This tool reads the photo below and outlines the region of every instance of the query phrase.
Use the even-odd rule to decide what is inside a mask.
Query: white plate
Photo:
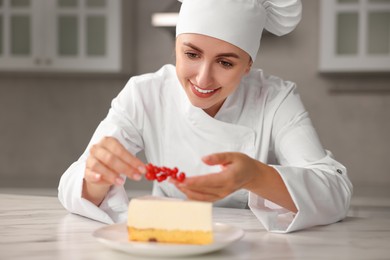
[[[103,227],[95,231],[93,235],[100,242],[110,247],[110,248],[137,255],[150,256],[170,257],[195,255],[207,253],[219,250],[242,238],[244,234],[243,230],[239,228],[225,224],[219,223],[213,223],[214,243],[207,245],[194,245],[170,244],[147,242],[136,242],[128,241],[127,227],[125,223],[122,224],[115,224]]]

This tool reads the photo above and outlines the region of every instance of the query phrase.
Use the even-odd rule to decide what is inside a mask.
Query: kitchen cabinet
[[[0,0],[0,71],[45,71],[68,72],[118,72],[121,68],[121,0]]]
[[[390,0],[321,0],[320,38],[320,72],[390,72]]]

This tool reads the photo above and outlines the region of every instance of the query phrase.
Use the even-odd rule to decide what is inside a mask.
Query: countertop
[[[220,251],[194,257],[186,257],[185,259],[308,259],[389,259],[390,251],[390,218],[368,218],[348,217],[343,221],[330,225],[316,227],[288,234],[268,233],[257,220],[250,210],[219,208],[215,208],[213,214],[214,221],[236,226],[242,228],[246,234],[241,240]],[[95,230],[106,225],[101,223],[69,213],[63,209],[56,197],[6,194],[0,194],[0,259],[27,259],[31,260],[60,259],[140,259],[140,257],[113,250],[98,242],[92,235]]]

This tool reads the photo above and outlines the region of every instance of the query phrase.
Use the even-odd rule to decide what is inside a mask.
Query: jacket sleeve
[[[270,231],[284,233],[299,230],[318,225],[325,225],[342,220],[347,214],[352,194],[352,185],[348,177],[346,169],[343,165],[334,159],[331,153],[323,148],[315,130],[296,92],[294,87],[282,100],[273,114],[272,146],[279,165],[272,165],[277,170],[284,182],[298,210],[295,214],[253,193],[249,193],[249,207],[262,223],[266,229]]]
[[[127,216],[128,199],[127,194],[123,186],[112,186],[105,198],[99,207],[90,202],[82,197],[82,190],[85,167],[90,147],[101,140],[104,136],[111,136],[117,138],[131,153],[136,154],[143,148],[143,141],[140,132],[142,121],[140,116],[142,113],[131,100],[135,95],[132,86],[132,82],[130,81],[117,97],[113,101],[109,112],[106,118],[100,123],[92,137],[92,138],[85,151],[78,160],[71,165],[62,176],[59,183],[58,192],[58,197],[63,206],[69,211],[92,219],[106,223],[122,222],[126,220]]]

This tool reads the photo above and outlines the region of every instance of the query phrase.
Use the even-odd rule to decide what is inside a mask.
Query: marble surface
[[[254,216],[249,210],[215,208],[214,213],[214,220],[242,228],[245,232],[243,239],[220,251],[195,257],[186,257],[185,259],[296,259],[390,259],[390,218],[366,218],[348,217],[344,221],[330,225],[313,228],[288,234],[278,234],[266,232]],[[50,259],[140,259],[140,257],[112,250],[98,242],[92,235],[93,231],[106,225],[79,216],[67,213],[55,197],[4,194],[0,194],[0,260],[17,259],[41,260]]]
[[[356,187],[353,195],[349,211],[347,216],[356,217],[383,217],[390,218],[390,187]],[[56,197],[58,192],[56,188],[12,188],[0,187],[0,194],[34,195],[39,196],[51,196]],[[144,189],[135,190],[133,189],[127,189],[127,191],[129,198],[146,195],[150,194],[150,190]]]

